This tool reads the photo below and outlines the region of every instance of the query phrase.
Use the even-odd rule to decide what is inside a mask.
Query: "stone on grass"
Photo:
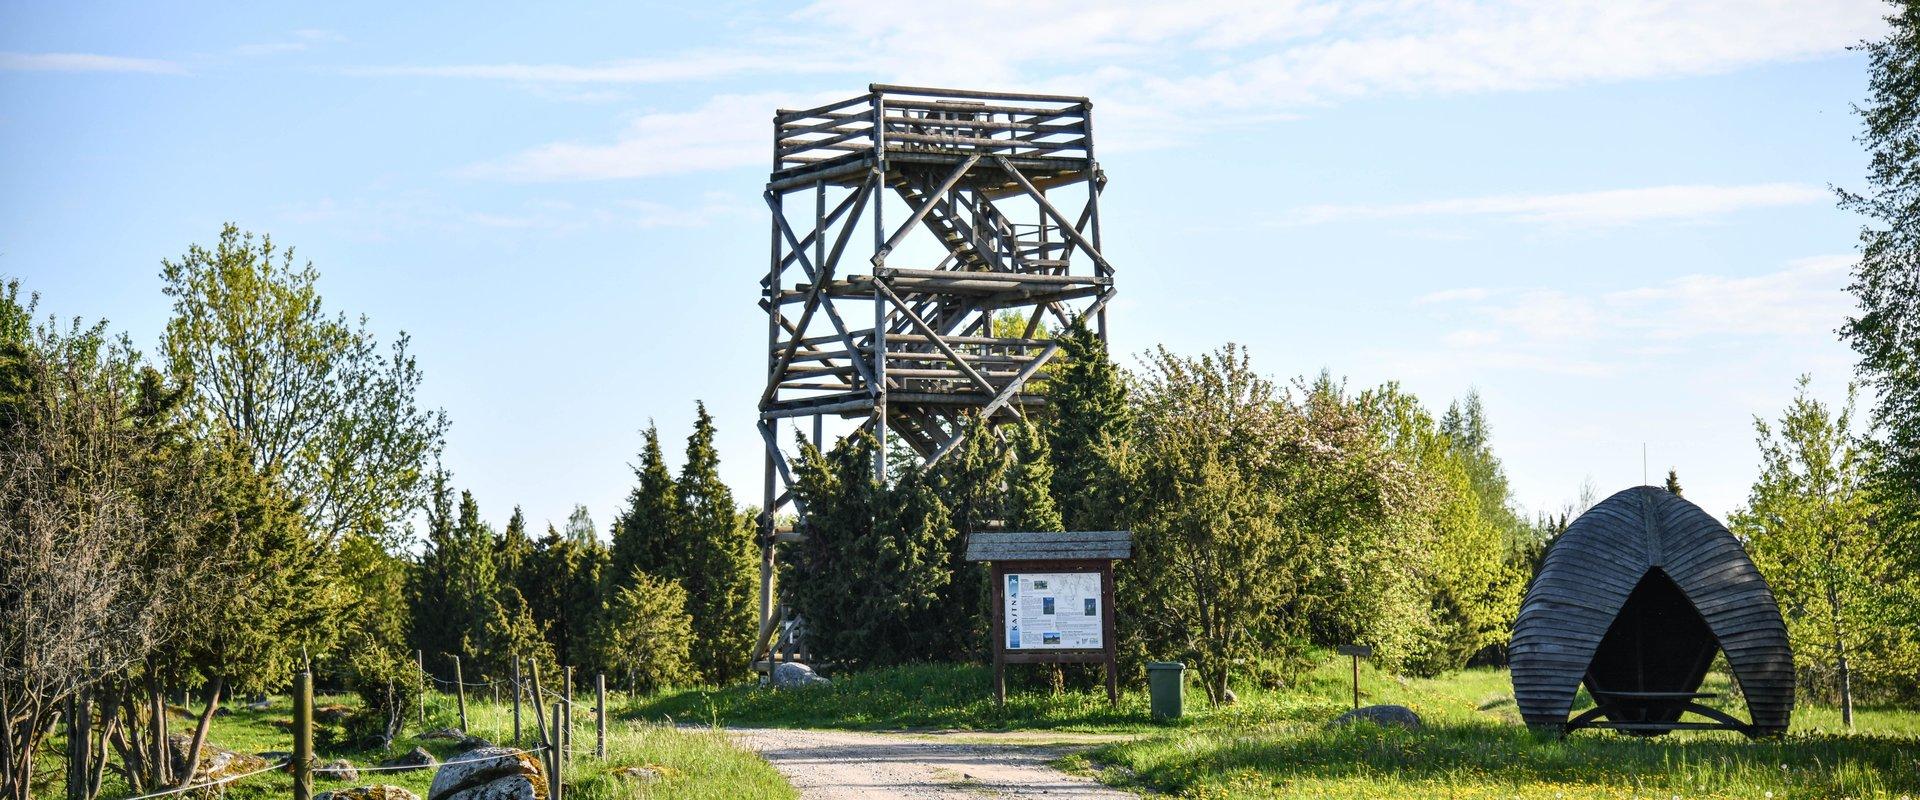
[[[313,800],[420,800],[418,795],[402,787],[384,784],[374,784],[333,790],[316,794]]]
[[[428,800],[537,800],[545,797],[545,781],[540,763],[534,755],[503,747],[484,747],[464,754],[443,764],[435,775],[428,796]]]
[[[424,740],[435,740],[439,739],[450,740],[460,740],[466,737],[465,732],[456,727],[444,727],[421,733],[417,738]]]
[[[830,684],[830,680],[817,674],[807,665],[794,662],[781,662],[774,667],[771,679],[772,686],[780,689]]]
[[[485,739],[477,736],[467,735],[458,742],[455,746],[458,752],[464,752],[484,747],[493,747],[492,743]]]
[[[267,767],[271,762],[258,756],[225,748],[210,742],[205,742],[202,747],[196,767],[193,771],[192,783],[224,780]],[[172,734],[167,738],[174,774],[181,774],[187,772],[187,760],[192,738],[185,734]]]
[[[1408,707],[1397,705],[1372,705],[1346,712],[1332,722],[1329,726],[1342,726],[1360,722],[1367,722],[1384,727],[1396,726],[1408,729],[1420,729],[1423,725],[1419,717]]]
[[[318,765],[314,770],[314,776],[331,780],[352,781],[357,781],[360,776],[359,770],[348,759],[337,759]]]
[[[316,707],[313,712],[315,721],[322,724],[338,724],[354,714],[354,708],[341,704],[329,704]]]
[[[672,776],[674,772],[671,768],[655,765],[647,766],[627,766],[619,767],[608,770],[607,774],[621,779],[650,784],[658,782]]]
[[[432,754],[423,748],[417,746],[409,752],[400,756],[381,762],[379,766],[384,767],[405,767],[410,769],[396,770],[397,771],[410,771],[414,769],[424,769],[437,766],[438,761]]]

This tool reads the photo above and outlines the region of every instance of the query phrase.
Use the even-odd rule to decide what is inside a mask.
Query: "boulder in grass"
[[[520,775],[511,775],[448,795],[444,800],[544,800],[546,796],[546,786],[543,778]]]
[[[774,667],[770,683],[777,689],[796,688],[830,684],[830,680],[815,673],[812,668],[804,664],[793,662],[781,662]]]
[[[444,727],[424,732],[418,735],[417,739],[426,740],[460,740],[466,738],[466,733],[457,727]]]
[[[1330,727],[1349,725],[1358,722],[1368,722],[1382,727],[1395,726],[1413,730],[1421,729],[1424,725],[1416,713],[1407,707],[1398,705],[1374,705],[1360,708],[1347,712],[1330,723]]]
[[[317,766],[314,770],[314,776],[325,779],[347,781],[357,781],[360,776],[359,770],[349,761],[345,759],[336,759]]]
[[[383,784],[377,784],[333,790],[316,794],[313,800],[421,800],[416,794],[402,787]]]
[[[206,741],[202,746],[197,765],[192,773],[191,783],[202,783],[210,781],[222,781],[264,768],[272,764],[268,760],[252,754],[235,751]],[[187,757],[193,738],[185,734],[173,734],[168,737],[168,746],[175,775],[187,773]]]
[[[379,766],[384,767],[403,768],[394,771],[409,771],[417,769],[425,769],[437,766],[439,762],[431,753],[421,747],[415,747],[409,752],[400,756],[381,762]]]
[[[318,724],[339,724],[354,714],[354,708],[341,704],[328,704],[316,707],[313,711],[314,719]]]
[[[621,779],[646,784],[656,783],[672,776],[674,772],[671,768],[654,765],[647,766],[624,766],[608,770],[608,774]]]
[[[493,747],[492,743],[485,739],[477,736],[467,735],[458,742],[455,746],[457,751],[463,753],[472,750],[485,747]]]
[[[502,747],[484,747],[464,754],[441,765],[432,783],[427,800],[545,800],[546,784],[541,765],[533,754]]]

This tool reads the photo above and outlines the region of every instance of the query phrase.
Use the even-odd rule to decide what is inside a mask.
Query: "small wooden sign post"
[[[1118,705],[1117,665],[1113,600],[1113,561],[1131,556],[1131,533],[1126,531],[1081,531],[1073,532],[984,532],[968,536],[966,559],[990,563],[993,609],[994,688],[996,703],[1005,704],[1005,665],[1039,663],[1103,663],[1110,702]]]
[[[1371,646],[1361,645],[1341,645],[1336,648],[1337,653],[1352,656],[1353,704],[1353,708],[1357,710],[1360,706],[1359,701],[1358,678],[1358,660],[1363,657],[1371,657],[1372,651]]]

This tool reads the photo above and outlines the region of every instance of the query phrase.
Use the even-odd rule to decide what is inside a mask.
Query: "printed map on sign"
[[[1007,649],[1102,649],[1101,575],[1097,573],[1029,573],[1005,575],[1005,632]]]

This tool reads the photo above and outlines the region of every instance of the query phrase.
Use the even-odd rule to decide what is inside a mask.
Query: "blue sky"
[[[1158,343],[1188,354],[1239,341],[1276,378],[1330,371],[1357,387],[1397,379],[1436,410],[1472,387],[1481,391],[1519,501],[1533,511],[1560,508],[1589,480],[1603,494],[1641,481],[1643,443],[1654,480],[1676,466],[1689,496],[1719,516],[1740,505],[1755,471],[1752,415],[1778,413],[1806,371],[1823,397],[1842,396],[1852,357],[1833,334],[1852,306],[1843,290],[1858,221],[1834,208],[1829,185],[1858,186],[1864,165],[1849,104],[1864,94],[1864,60],[1845,46],[1881,32],[1883,7],[1867,0],[1804,2],[1243,2],[949,5],[833,0],[809,5],[629,4],[0,4],[0,274],[20,279],[53,314],[104,317],[151,348],[167,315],[158,262],[213,239],[225,220],[273,236],[319,266],[329,303],[413,336],[427,376],[424,399],[453,417],[446,463],[496,522],[520,503],[537,524],[585,502],[603,526],[624,500],[642,427],[652,418],[676,451],[700,399],[718,416],[724,471],[742,503],[759,499],[759,443],[750,426],[763,375],[765,317],[754,304],[766,260],[765,179],[772,109],[858,94],[872,81],[1084,94],[1093,98],[1107,189],[1101,211],[1119,293],[1111,312],[1115,348],[1127,360]]]

